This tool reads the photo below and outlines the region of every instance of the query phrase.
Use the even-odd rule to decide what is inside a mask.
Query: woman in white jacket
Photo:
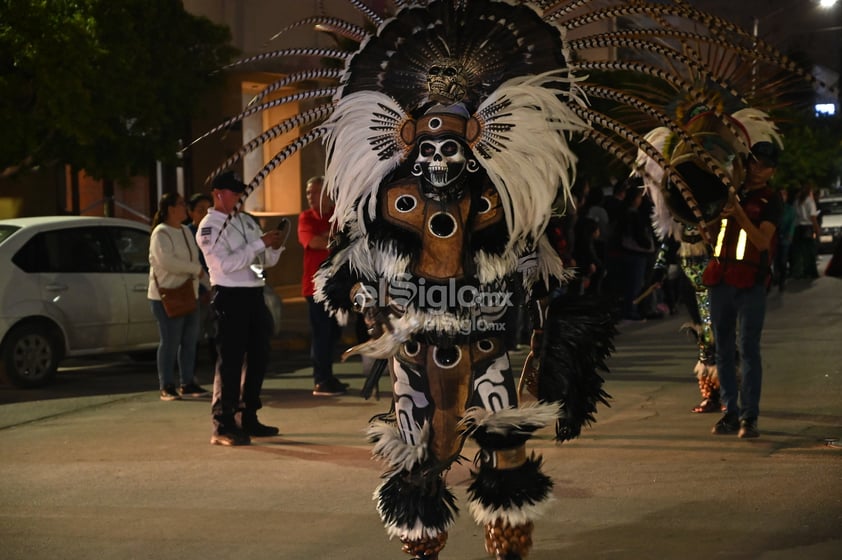
[[[194,295],[198,298],[198,285],[204,272],[199,259],[199,249],[191,232],[183,223],[187,217],[186,205],[182,196],[176,193],[168,193],[163,195],[159,203],[159,208],[153,220],[149,254],[150,270],[148,294],[153,313],[157,321],[160,335],[160,342],[157,353],[157,364],[161,401],[179,400],[184,396],[201,396],[207,394],[206,390],[199,386],[194,379],[196,349],[200,328],[200,312],[198,307],[190,314],[179,317],[169,317],[164,308],[158,288],[176,288],[189,278],[193,280]],[[174,367],[177,360],[181,386],[176,390]]]

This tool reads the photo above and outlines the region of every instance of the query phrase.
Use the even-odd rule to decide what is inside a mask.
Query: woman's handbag
[[[173,318],[181,317],[192,313],[198,308],[197,300],[194,290],[193,280],[190,276],[182,284],[175,288],[162,288],[158,283],[157,278],[153,273],[153,279],[160,295],[163,306],[168,317]],[[182,232],[190,257],[192,262],[192,251],[186,236],[182,228]]]
[[[193,279],[189,278],[179,286],[175,288],[160,288],[155,277],[156,285],[160,294],[162,303],[168,317],[173,318],[181,317],[190,314],[196,310],[197,306],[197,299],[194,292]]]

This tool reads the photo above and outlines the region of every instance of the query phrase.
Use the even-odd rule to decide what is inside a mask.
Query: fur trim
[[[677,253],[679,257],[686,258],[704,257],[706,258],[710,256],[708,250],[703,240],[695,243],[690,243],[684,242],[680,245]]]
[[[516,269],[518,261],[517,255],[514,252],[508,251],[501,255],[496,255],[480,250],[475,253],[474,260],[477,278],[481,284],[490,284],[505,278],[512,271]]]
[[[382,421],[373,421],[367,429],[367,437],[369,442],[374,444],[372,455],[388,464],[392,469],[397,470],[409,471],[426,461],[428,452],[427,446],[430,434],[430,427],[427,422],[421,429],[421,441],[415,445],[411,445],[403,441],[400,430],[395,424]]]
[[[707,379],[714,380],[718,380],[718,372],[716,364],[706,364],[702,361],[698,361],[694,368],[694,373],[698,380]]]
[[[356,282],[376,277],[375,269],[371,261],[370,253],[367,249],[367,237],[361,237],[352,241],[346,246],[334,251],[329,258],[317,271],[314,275],[314,301],[323,304],[331,315],[336,317],[342,326],[347,323],[351,306],[350,295],[351,289]]]
[[[394,243],[389,243],[379,242],[374,246],[367,249],[371,252],[369,258],[373,264],[374,269],[380,272],[378,274],[388,281],[394,280],[408,273],[411,262],[410,256],[401,254]]]
[[[520,467],[512,470],[497,470],[485,464],[480,467],[479,471],[472,473],[474,479],[468,490],[470,503],[468,509],[478,525],[486,525],[501,519],[511,526],[527,524],[541,516],[553,498],[551,492],[553,485],[552,480],[541,471],[541,459],[533,456]]]
[[[412,476],[407,473],[401,473],[386,479],[375,491],[373,497],[377,504],[377,510],[390,538],[398,537],[402,540],[418,540],[423,538],[434,537],[447,530],[452,526],[458,509],[455,504],[455,497],[441,477],[436,477],[413,480],[407,480],[405,476]]]
[[[543,235],[539,239],[537,247],[538,259],[537,277],[528,287],[530,290],[535,281],[542,280],[547,291],[552,288],[550,279],[553,278],[562,283],[566,283],[572,279],[575,275],[574,271],[564,269],[563,262],[555,249],[551,244],[547,236]]]
[[[509,408],[498,411],[491,411],[477,407],[468,409],[459,424],[459,429],[465,434],[473,439],[484,449],[493,450],[510,449],[521,445],[530,438],[533,432],[556,421],[560,415],[561,409],[558,403],[545,404],[540,402],[516,408]]]
[[[541,281],[547,293],[555,286],[552,279],[561,284],[567,283],[576,276],[575,269],[565,269],[561,259],[547,236],[543,235],[539,240],[534,250],[521,252],[518,261],[516,271],[521,273],[522,285],[527,294],[531,294],[533,288],[537,282]]]
[[[696,341],[700,340],[701,337],[702,327],[700,324],[688,322],[684,322],[679,329],[679,332],[690,336]]]
[[[560,405],[556,403],[532,403],[521,407],[504,409],[496,412],[477,407],[473,407],[467,410],[459,424],[460,428],[469,436],[477,429],[483,429],[488,432],[503,434],[512,431],[527,430],[531,432],[551,424],[560,415]]]

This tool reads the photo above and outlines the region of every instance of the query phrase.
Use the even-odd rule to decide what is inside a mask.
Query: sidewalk
[[[282,434],[239,449],[210,446],[209,400],[162,403],[152,390],[0,404],[0,556],[3,560],[46,559],[358,560],[410,558],[384,532],[371,500],[383,466],[372,460],[363,432],[369,418],[388,409],[388,386],[382,380],[383,401],[360,399],[362,375],[359,361],[337,364],[338,376],[352,385],[350,394],[335,398],[314,398],[306,354],[285,346],[291,340],[308,340],[303,302],[285,302],[286,321],[264,389],[263,422],[279,425]],[[709,434],[718,415],[689,413],[699,394],[692,372],[696,348],[679,330],[686,314],[622,327],[606,379],[612,407],[599,409],[597,421],[572,442],[554,445],[550,430],[542,430],[530,444],[555,482],[554,503],[536,525],[531,560],[586,559],[811,559],[828,560],[842,557],[842,384],[842,280],[824,277],[812,283],[792,282],[784,294],[771,293],[764,339],[764,389],[757,441]],[[440,560],[484,560],[482,530],[469,518],[465,498],[475,446],[467,445],[464,460],[447,474],[461,510]],[[522,364],[524,353],[514,353],[513,363]]]

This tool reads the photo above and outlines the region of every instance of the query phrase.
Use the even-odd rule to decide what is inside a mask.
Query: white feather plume
[[[573,276],[573,272],[564,269],[563,262],[555,248],[551,244],[547,235],[542,235],[539,239],[537,246],[538,266],[536,271],[537,275],[527,287],[528,290],[537,281],[543,281],[544,285],[548,290],[551,286],[550,281],[552,277],[563,283],[568,282]]]
[[[344,358],[358,354],[380,359],[387,359],[393,356],[398,352],[400,345],[409,340],[412,334],[420,330],[422,325],[414,314],[408,313],[400,317],[389,316],[389,326],[384,328],[384,333],[378,337],[357,345],[343,354]]]
[[[369,217],[374,218],[378,189],[381,181],[387,174],[397,167],[406,155],[399,135],[401,125],[407,116],[403,109],[389,96],[376,91],[359,91],[340,99],[330,119],[323,125],[327,130],[324,140],[328,159],[325,175],[325,188],[335,204],[334,220],[339,229],[343,229],[347,223],[367,210]],[[394,148],[381,156],[382,147],[373,145],[374,137],[391,135],[390,145]],[[356,202],[369,194],[367,206],[362,204],[355,210]]]
[[[573,82],[572,78],[560,76],[561,70],[534,76],[519,77],[508,81],[502,85],[480,105],[476,115],[482,119],[483,133],[475,146],[489,157],[477,154],[480,165],[485,169],[500,195],[510,236],[508,251],[521,239],[529,235],[535,240],[542,234],[550,217],[553,204],[559,189],[563,189],[565,201],[570,200],[570,191],[575,175],[576,157],[568,146],[566,135],[587,129],[587,125],[565,104],[578,102],[573,93],[551,88],[547,84],[553,82]],[[495,134],[495,125],[514,125],[509,129]],[[510,102],[500,106],[495,114],[494,107],[504,101]],[[568,98],[562,102],[558,95]]]
[[[643,180],[643,186],[650,196],[653,203],[652,221],[657,237],[662,240],[668,237],[672,237],[679,241],[681,237],[681,226],[673,217],[666,203],[663,193],[664,176],[665,172],[659,163],[647,155],[645,151],[638,150],[633,175],[640,176]],[[652,145],[659,153],[663,154],[666,143],[672,134],[668,127],[658,127],[646,134],[644,139]]]
[[[751,145],[761,141],[773,142],[783,149],[783,139],[776,126],[768,114],[757,109],[750,108],[747,108],[734,112],[731,116],[739,122],[747,131]]]

